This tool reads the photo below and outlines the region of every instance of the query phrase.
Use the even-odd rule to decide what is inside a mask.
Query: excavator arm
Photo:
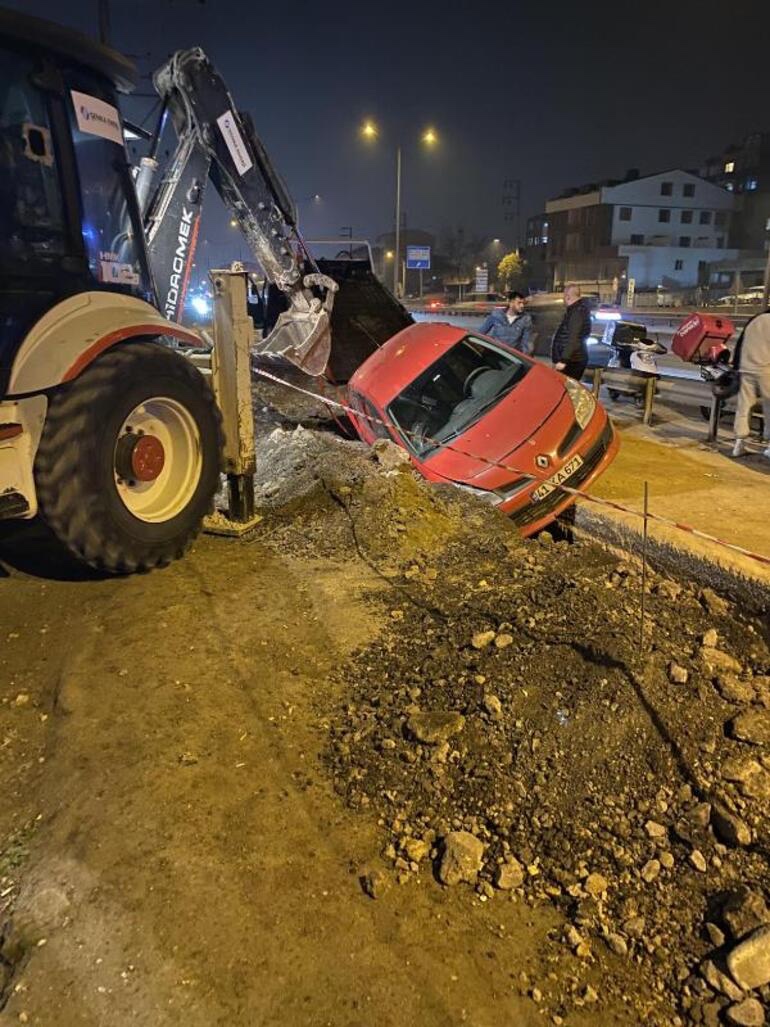
[[[317,270],[298,231],[296,210],[287,189],[272,165],[248,115],[239,113],[222,78],[200,48],[176,52],[154,75],[154,84],[163,104],[162,118],[171,117],[178,138],[177,148],[145,213],[148,248],[163,314],[174,321],[180,318],[191,272],[204,196],[210,178],[269,281],[286,295],[287,307],[268,334],[254,347],[258,353],[286,358],[309,374],[322,375],[328,363],[331,346],[330,316],[337,284]],[[140,198],[149,195],[148,180],[156,166],[153,156],[144,160],[136,186]],[[313,270],[303,274],[308,261]]]

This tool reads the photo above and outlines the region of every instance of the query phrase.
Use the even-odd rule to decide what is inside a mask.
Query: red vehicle
[[[584,491],[613,459],[620,444],[608,416],[586,388],[500,342],[447,324],[423,323],[409,326],[390,339],[357,370],[348,384],[352,409],[386,424],[355,415],[355,426],[361,438],[370,444],[379,438],[390,438],[408,451],[415,467],[430,481],[452,483],[473,493],[510,515],[524,536],[538,531],[574,502],[574,497],[556,487],[562,483]]]

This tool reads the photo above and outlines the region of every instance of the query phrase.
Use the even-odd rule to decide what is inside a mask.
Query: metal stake
[[[644,514],[643,523],[642,566],[641,589],[639,651],[641,656],[644,649],[645,603],[647,571],[647,550],[648,528],[648,482],[644,481],[644,495],[643,510]]]

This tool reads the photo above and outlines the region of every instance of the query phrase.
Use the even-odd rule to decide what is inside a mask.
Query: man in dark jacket
[[[591,332],[591,319],[589,306],[587,300],[581,298],[580,288],[575,285],[567,285],[564,290],[565,313],[553,337],[551,355],[555,369],[576,380],[580,381],[588,363],[588,354],[586,341]]]
[[[535,333],[531,315],[525,312],[526,300],[522,293],[513,291],[507,294],[508,304],[506,309],[495,309],[486,318],[479,329],[480,333],[501,341],[526,354],[530,354],[533,350]]]

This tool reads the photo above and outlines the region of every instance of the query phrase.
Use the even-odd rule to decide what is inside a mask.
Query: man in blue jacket
[[[526,300],[522,293],[514,291],[507,294],[508,304],[505,309],[495,309],[486,317],[479,329],[480,333],[503,342],[525,354],[530,354],[533,348],[535,335],[533,321],[531,315],[525,312]]]

